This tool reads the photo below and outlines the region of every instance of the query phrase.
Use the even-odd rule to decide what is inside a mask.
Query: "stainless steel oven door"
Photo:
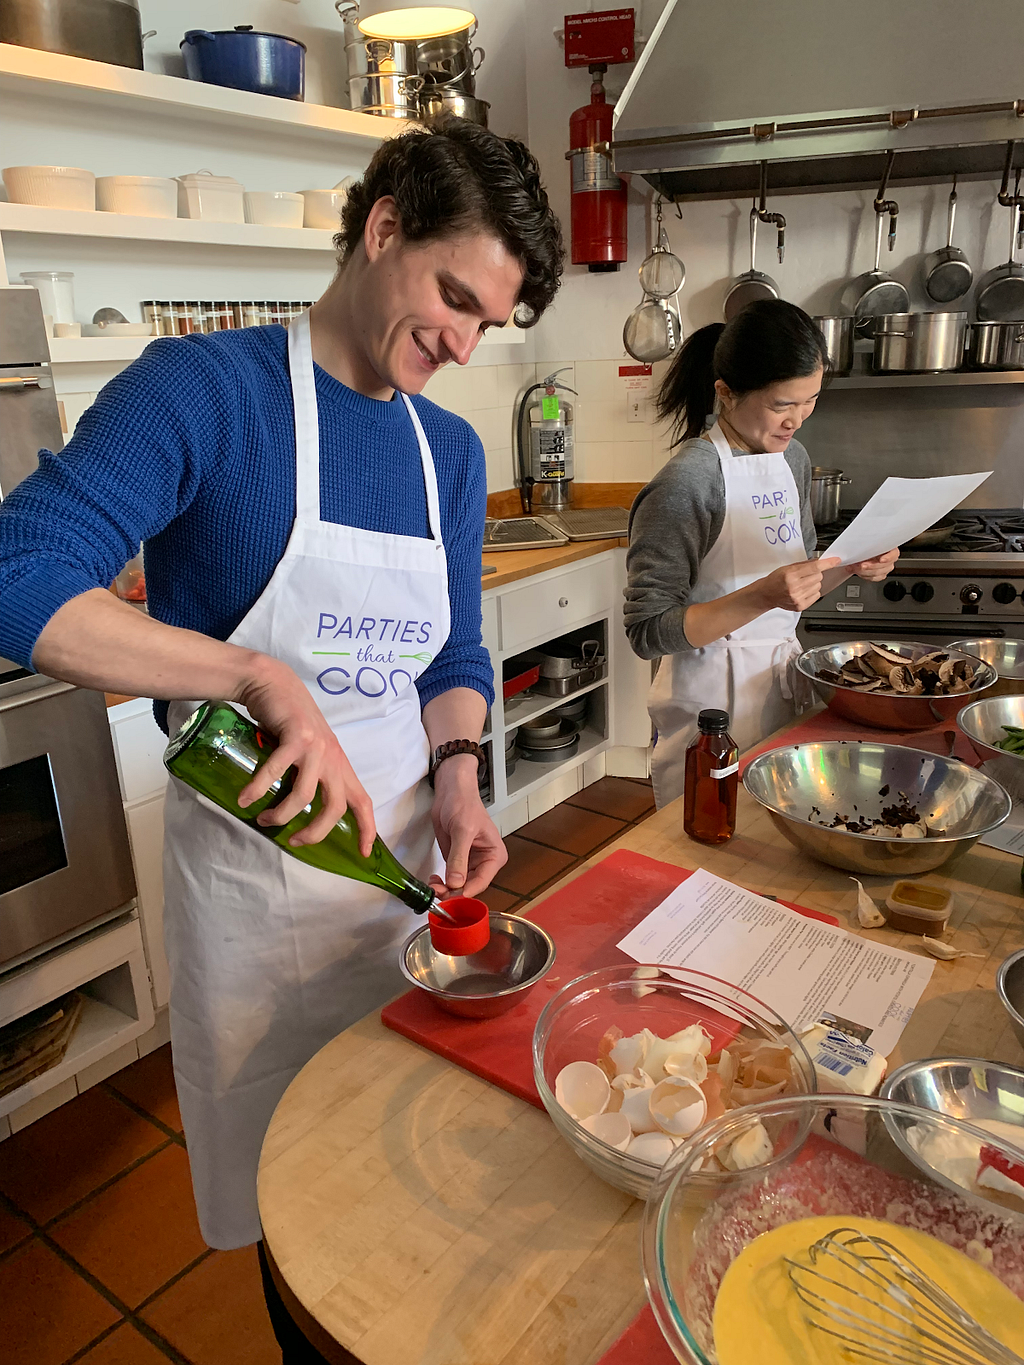
[[[901,618],[853,614],[843,617],[832,614],[817,619],[805,613],[797,625],[797,637],[805,648],[840,643],[852,640],[902,640],[934,643],[937,647],[970,638],[1007,638],[1024,640],[1024,623],[997,619],[959,616],[954,618],[927,617]]]
[[[136,889],[106,708],[102,695],[32,675],[0,685],[0,966],[117,910],[135,897]]]

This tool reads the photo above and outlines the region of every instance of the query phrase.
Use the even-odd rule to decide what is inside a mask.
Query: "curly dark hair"
[[[341,230],[333,240],[342,266],[362,240],[368,215],[379,198],[393,196],[398,209],[404,236],[413,243],[449,236],[478,227],[496,236],[525,269],[515,319],[519,327],[533,326],[555,296],[563,269],[564,248],[559,221],[550,206],[536,159],[520,140],[500,136],[464,119],[448,117],[420,130],[408,132],[382,142],[361,180],[350,189],[341,216]]]

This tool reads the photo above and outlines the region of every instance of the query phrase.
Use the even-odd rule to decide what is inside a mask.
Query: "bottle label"
[[[737,761],[726,767],[720,768],[712,768],[710,771],[710,777],[716,779],[724,779],[738,772],[739,764]]]

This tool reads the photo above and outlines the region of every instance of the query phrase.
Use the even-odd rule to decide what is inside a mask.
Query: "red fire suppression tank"
[[[589,66],[593,79],[590,102],[571,113],[570,120],[571,205],[571,259],[573,264],[586,264],[591,272],[615,272],[627,257],[627,184],[615,173],[610,153],[598,149],[598,145],[610,143],[613,129],[613,109],[606,101],[603,79],[607,66],[601,63]]]

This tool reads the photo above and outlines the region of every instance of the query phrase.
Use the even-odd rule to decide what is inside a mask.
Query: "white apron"
[[[201,1229],[210,1246],[229,1250],[260,1239],[255,1177],[261,1144],[275,1105],[298,1070],[333,1036],[402,989],[396,950],[415,924],[410,910],[386,893],[305,865],[174,778],[170,782],[165,823],[165,934],[171,973],[170,1015],[174,1066]],[[429,749],[414,681],[445,643],[450,624],[447,570],[432,454],[412,403],[403,395],[419,444],[432,539],[387,535],[322,521],[320,513],[319,431],[308,313],[289,327],[288,352],[296,430],[296,516],[287,547],[265,589],[229,640],[285,661],[309,688],[372,799],[378,832],[405,867],[423,880],[439,869],[426,782]],[[187,702],[170,708],[170,732],[187,716]]]
[[[654,792],[659,808],[684,793],[685,752],[702,708],[721,708],[730,714],[729,730],[742,752],[794,716],[796,709],[787,675],[789,661],[802,650],[794,634],[799,612],[773,608],[746,625],[703,648],[663,657],[650,691],[648,708],[658,735],[651,764]],[[783,566],[806,559],[801,526],[799,495],[791,470],[782,453],[734,455],[717,422],[708,433],[717,450],[725,484],[725,516],[721,532],[700,567],[690,603],[713,601],[741,588]]]

